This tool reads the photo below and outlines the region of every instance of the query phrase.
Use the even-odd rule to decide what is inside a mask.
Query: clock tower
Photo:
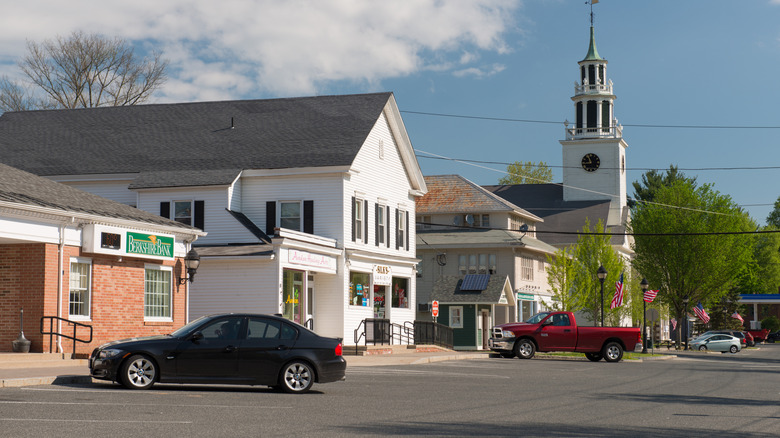
[[[607,225],[618,225],[622,223],[622,212],[626,204],[626,162],[625,151],[628,146],[622,136],[622,129],[614,115],[613,108],[616,97],[613,93],[613,85],[606,75],[607,60],[600,57],[596,48],[594,27],[591,22],[589,45],[587,55],[579,64],[579,81],[575,81],[575,93],[572,99],[575,109],[575,121],[571,127],[570,122],[566,121],[565,140],[560,141],[563,151],[563,201],[610,200],[610,211]]]

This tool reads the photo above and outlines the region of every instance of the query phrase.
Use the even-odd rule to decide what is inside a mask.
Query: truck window
[[[542,312],[533,316],[524,322],[527,322],[525,323],[537,324],[542,320],[549,315],[549,312]]]

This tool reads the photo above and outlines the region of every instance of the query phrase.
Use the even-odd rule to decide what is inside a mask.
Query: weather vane
[[[590,5],[590,18],[591,26],[593,26],[594,22],[593,4],[599,3],[599,0],[590,0],[585,3]]]

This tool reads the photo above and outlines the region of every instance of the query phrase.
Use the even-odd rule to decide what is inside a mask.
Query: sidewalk
[[[92,381],[89,372],[87,360],[83,359],[48,360],[47,354],[35,353],[0,353],[0,388],[67,383],[88,383]],[[480,359],[489,357],[489,352],[473,352],[439,351],[437,352],[417,352],[385,354],[375,354],[363,356],[344,355],[348,368],[354,367],[387,366],[421,364],[452,360]]]

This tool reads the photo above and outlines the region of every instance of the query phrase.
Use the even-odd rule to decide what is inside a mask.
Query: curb
[[[489,354],[485,353],[486,354],[462,354],[458,355],[438,356],[434,356],[423,358],[417,359],[409,364],[422,364],[439,362],[444,361],[456,360],[479,359],[490,358]]]
[[[31,386],[37,385],[60,384],[89,383],[93,382],[91,376],[62,375],[64,376],[29,377],[27,378],[13,378],[0,380],[0,388],[5,388]]]

